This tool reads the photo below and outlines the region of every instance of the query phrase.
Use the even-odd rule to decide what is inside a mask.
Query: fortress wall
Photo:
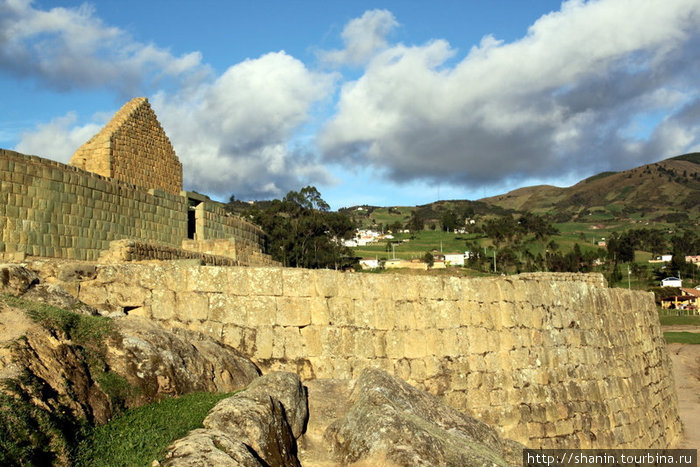
[[[681,430],[670,364],[651,293],[606,288],[601,275],[541,274],[475,279],[445,277],[340,273],[334,271],[275,268],[235,268],[129,264],[99,266],[97,278],[80,283],[79,298],[91,305],[123,308],[173,327],[185,327],[205,332],[251,356],[264,371],[283,369],[297,372],[304,378],[355,378],[365,366],[380,367],[443,398],[453,406],[500,429],[503,435],[535,448],[659,448],[675,445]]]
[[[235,238],[241,247],[248,246],[258,250],[264,250],[264,242],[265,234],[259,227],[227,212],[217,203],[206,201],[197,206],[197,220],[199,223],[197,231],[200,240],[218,239],[225,238]]]
[[[0,255],[10,259],[15,253],[39,256],[90,260],[97,259],[101,251],[109,248],[110,241],[125,238],[136,238],[179,247],[181,240],[187,236],[187,209],[186,198],[169,194],[159,190],[142,190],[133,185],[113,180],[67,165],[34,156],[27,156],[12,151],[0,150]]]

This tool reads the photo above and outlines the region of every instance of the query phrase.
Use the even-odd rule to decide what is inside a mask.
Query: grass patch
[[[700,316],[690,316],[688,315],[684,316],[666,315],[664,316],[660,316],[660,322],[662,326],[679,325],[696,325],[700,326]]]
[[[675,343],[696,344],[700,344],[700,333],[684,332],[664,332],[664,337],[667,343]]]
[[[176,398],[167,399],[127,411],[107,424],[93,429],[76,449],[75,466],[150,466],[154,459],[163,460],[168,446],[174,441],[185,436],[191,430],[202,427],[202,421],[217,402],[233,394],[192,393]]]
[[[135,389],[131,387],[125,379],[116,373],[109,372],[104,360],[106,351],[105,340],[115,332],[112,320],[106,317],[98,316],[91,316],[66,310],[46,304],[24,300],[8,295],[0,297],[7,305],[24,310],[27,316],[39,325],[52,332],[62,333],[82,354],[90,370],[90,375],[110,398],[116,411],[122,408],[126,399],[134,395]]]
[[[86,428],[88,421],[74,418],[72,410],[63,400],[57,399],[49,409],[36,404],[36,400],[52,399],[55,395],[54,390],[28,368],[24,368],[17,377],[3,381],[5,394],[0,398],[0,425],[5,428],[0,438],[0,465],[34,465],[67,464],[69,456]],[[89,372],[85,376],[98,382],[102,390],[110,398],[113,411],[119,413],[129,398],[138,393],[138,388],[134,388],[120,375],[110,371],[105,361],[106,340],[117,333],[112,320],[105,317],[84,315],[45,304],[21,299],[5,294],[0,294],[0,302],[23,312],[32,320],[66,345],[67,358],[76,358],[79,368],[87,367]],[[21,352],[27,337],[21,337],[12,343],[13,350]],[[70,396],[71,386],[66,386]],[[29,431],[32,435],[26,436]]]
[[[613,175],[617,174],[619,172],[610,171],[606,171],[590,177],[584,180],[585,183],[589,183],[600,179],[606,178]]]

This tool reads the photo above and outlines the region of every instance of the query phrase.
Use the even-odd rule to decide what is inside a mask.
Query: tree
[[[314,268],[332,267],[336,269],[350,263],[350,251],[342,245],[342,239],[350,238],[354,233],[355,227],[351,219],[345,214],[329,211],[329,207],[315,187],[307,186],[299,192],[291,191],[281,200],[276,199],[267,204],[265,208],[254,208],[249,213],[255,222],[268,234],[268,253],[286,266]]]
[[[454,231],[456,229],[458,221],[457,216],[453,210],[445,211],[441,217],[442,230],[448,232]]]
[[[509,243],[517,239],[522,230],[517,222],[509,215],[498,218],[487,220],[483,226],[483,231],[492,241],[496,247],[503,243]]]
[[[395,233],[400,232],[398,231],[402,230],[402,226],[401,222],[397,220],[388,226],[388,229]]]
[[[431,268],[434,264],[434,257],[431,252],[426,251],[422,258],[424,262],[428,264],[428,268]]]
[[[406,226],[411,232],[419,231],[423,230],[424,226],[424,221],[416,211],[412,211],[411,216]]]

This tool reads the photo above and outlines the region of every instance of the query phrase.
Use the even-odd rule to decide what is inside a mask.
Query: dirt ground
[[[672,362],[674,378],[677,391],[680,415],[684,426],[685,437],[678,448],[700,449],[700,345],[672,343],[667,345]],[[664,327],[663,331],[671,331],[672,329]],[[688,329],[681,329],[687,332]]]
[[[9,307],[3,303],[0,303],[0,379],[15,376],[17,369],[15,365],[11,363],[10,355],[10,351],[7,347],[8,343],[24,334],[33,324],[22,311]]]

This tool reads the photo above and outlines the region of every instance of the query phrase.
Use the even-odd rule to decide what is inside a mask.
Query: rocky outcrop
[[[181,330],[168,331],[146,320],[136,317],[127,317],[113,322],[104,331],[102,342],[84,343],[76,342],[77,328],[34,326],[13,347],[13,360],[45,388],[43,392],[52,396],[41,399],[41,404],[52,410],[68,407],[75,418],[100,424],[110,420],[118,404],[125,408],[140,406],[166,396],[174,396],[195,391],[230,392],[246,386],[260,374],[255,365],[236,351],[196,332]]]
[[[129,316],[115,319],[68,311],[48,304],[67,304],[69,308],[82,309],[82,304],[52,284],[36,284],[34,274],[21,267],[0,269],[3,290],[22,297],[0,296],[0,422],[6,432],[0,439],[0,463],[67,464],[71,448],[83,424],[103,424],[122,410],[143,405],[163,398],[197,391],[232,392],[247,386],[260,375],[260,369],[234,349],[200,333],[183,329],[167,330],[147,319]],[[39,298],[39,303],[28,298]]]
[[[204,421],[204,428],[195,430],[171,445],[164,466],[234,465],[239,466],[311,466],[349,465],[380,467],[385,466],[496,466],[520,465],[523,446],[513,441],[501,439],[494,429],[443,404],[436,397],[413,387],[381,370],[367,368],[357,381],[337,380],[317,380],[309,382],[313,389],[313,396],[300,383],[297,375],[289,373],[273,373],[257,379],[245,390],[217,404]],[[316,438],[319,431],[326,431],[322,439]],[[310,433],[306,432],[308,420]]]
[[[192,431],[188,436],[175,442],[171,447],[164,465],[171,466],[225,465],[248,466],[299,466],[296,439],[303,434],[308,416],[307,396],[298,376],[291,373],[273,373],[257,379],[245,390],[230,398],[220,401],[203,421],[204,428]]]
[[[357,381],[350,397],[352,405],[346,415],[329,426],[324,435],[338,461],[344,464],[360,462],[364,465],[390,466],[505,466],[519,463],[521,453],[515,442],[504,442],[492,428],[440,402],[438,398],[415,388],[381,370],[375,369],[365,369]]]
[[[29,290],[32,285],[39,283],[39,278],[37,274],[20,265],[12,264],[0,264],[0,293],[7,293],[16,296],[20,296]]]

